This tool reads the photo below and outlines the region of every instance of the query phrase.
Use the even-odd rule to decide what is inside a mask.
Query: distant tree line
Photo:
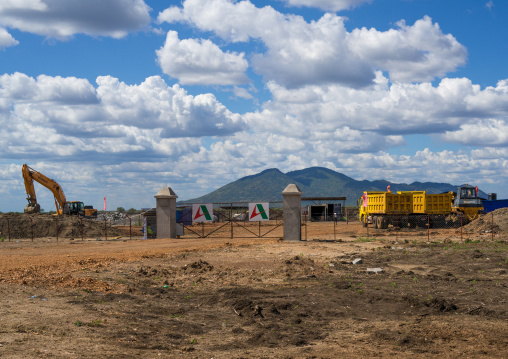
[[[139,211],[133,208],[129,208],[126,212],[124,207],[118,207],[116,211],[120,213],[135,214],[139,212]]]

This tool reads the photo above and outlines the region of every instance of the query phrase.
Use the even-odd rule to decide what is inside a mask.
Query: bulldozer
[[[466,216],[469,221],[473,220],[479,217],[480,214],[485,214],[484,209],[481,198],[478,198],[478,188],[467,184],[457,187],[457,191],[454,197],[452,207],[452,212],[458,212],[462,213]]]
[[[75,215],[87,218],[97,218],[97,209],[93,209],[93,206],[86,206],[80,201],[67,201],[64,193],[60,185],[55,180],[51,179],[30,167],[26,164],[23,164],[22,169],[22,174],[27,195],[28,204],[24,209],[24,213],[30,214],[35,213],[40,213],[40,205],[37,201],[34,185],[34,181],[49,189],[53,193],[56,207],[56,215]]]

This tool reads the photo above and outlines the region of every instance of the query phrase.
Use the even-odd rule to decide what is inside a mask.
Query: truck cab
[[[357,204],[359,211],[359,221],[363,223],[361,224],[365,227],[370,223],[369,219],[367,211],[367,196],[365,191],[364,195],[357,200]]]

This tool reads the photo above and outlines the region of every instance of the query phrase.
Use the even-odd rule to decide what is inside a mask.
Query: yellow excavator
[[[22,173],[27,196],[28,204],[23,211],[26,213],[40,213],[40,206],[37,202],[34,186],[34,181],[49,189],[53,193],[54,197],[57,215],[75,215],[87,218],[97,218],[97,209],[95,209],[91,206],[84,206],[83,202],[77,201],[73,201],[67,202],[66,197],[60,185],[55,181],[30,167],[26,163],[22,167]]]

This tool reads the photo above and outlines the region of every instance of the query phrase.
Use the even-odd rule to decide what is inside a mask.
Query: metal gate
[[[270,202],[269,217],[267,221],[250,221],[248,208],[249,202],[232,202],[230,203],[214,203],[212,221],[197,223],[193,222],[192,213],[192,204],[178,205],[176,218],[177,220],[177,235],[184,238],[283,238],[283,219],[282,202]]]
[[[302,197],[302,203],[301,222],[302,230],[301,234],[303,240],[316,239],[337,239],[337,223],[344,222],[348,223],[349,219],[345,204],[347,197]],[[309,231],[309,227],[312,227],[312,235]]]

